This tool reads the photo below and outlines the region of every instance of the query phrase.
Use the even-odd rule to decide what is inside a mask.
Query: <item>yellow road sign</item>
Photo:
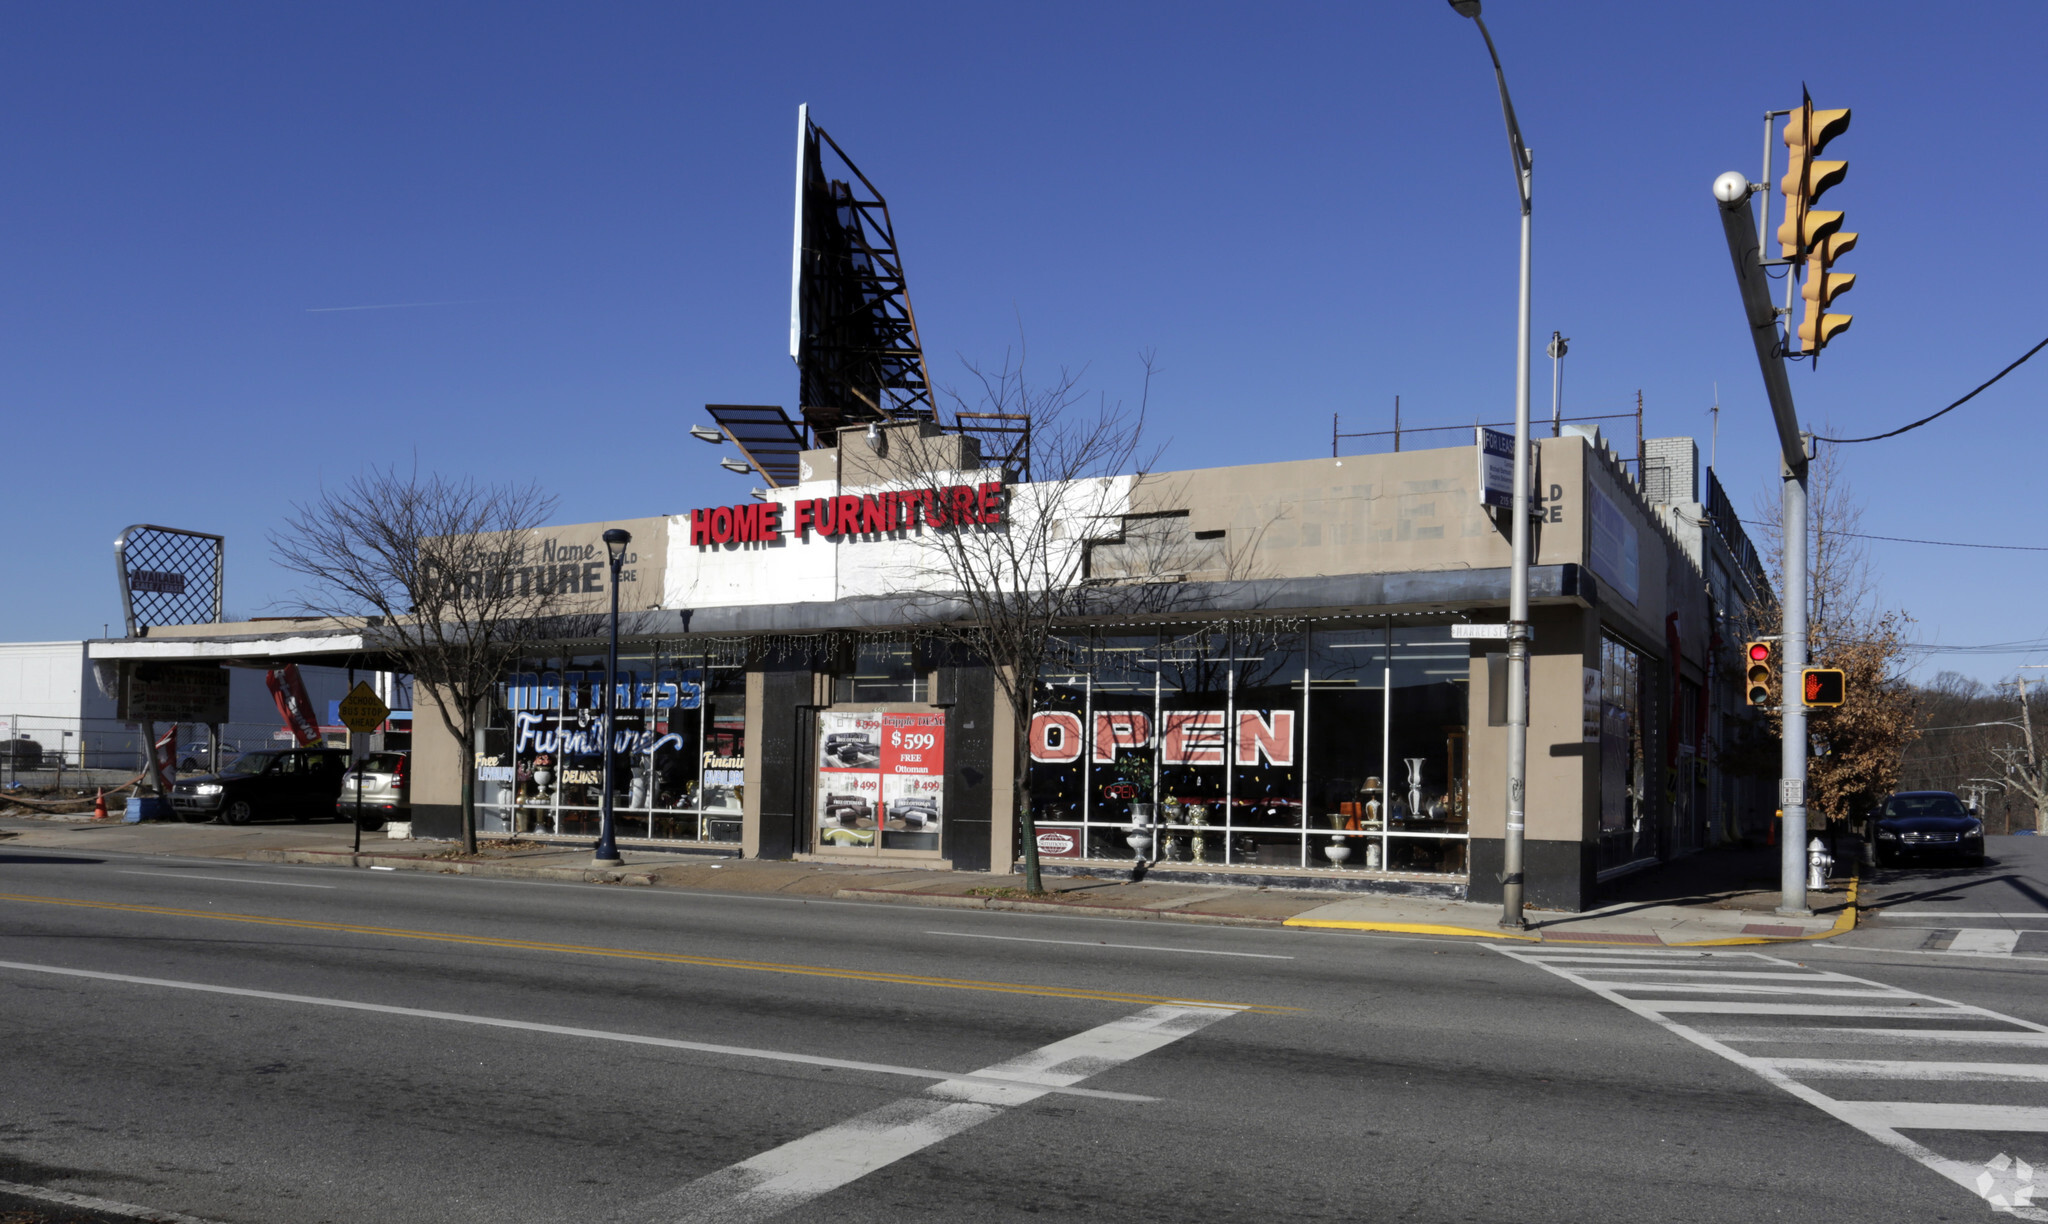
[[[339,704],[339,714],[344,725],[352,732],[366,733],[374,731],[388,719],[391,709],[377,696],[367,683],[359,681],[346,697]]]

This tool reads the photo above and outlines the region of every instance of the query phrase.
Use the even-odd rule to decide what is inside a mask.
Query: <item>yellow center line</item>
[[[1248,1004],[1123,992],[984,981],[580,945],[398,928],[31,895],[0,893],[0,901],[267,925],[303,930],[420,940],[465,945],[658,962],[701,967],[788,974],[892,984],[1149,1005],[1170,1004],[1217,1007],[1258,1014],[1289,1014],[1303,1009],[1276,1005]]]

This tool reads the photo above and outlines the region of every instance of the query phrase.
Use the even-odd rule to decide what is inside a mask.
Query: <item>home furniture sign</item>
[[[791,535],[833,537],[884,534],[927,526],[935,528],[1002,524],[1005,514],[1004,486],[1000,481],[868,494],[799,499],[787,505],[771,501],[691,510],[691,544],[702,546],[735,543],[777,543]]]

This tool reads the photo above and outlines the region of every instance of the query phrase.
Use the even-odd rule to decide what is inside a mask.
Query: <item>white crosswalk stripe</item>
[[[1751,1072],[1963,1187],[1999,1212],[2048,1224],[2048,1147],[2029,1137],[2048,1134],[2048,1026],[1842,973],[1803,967],[1760,952],[1715,951],[1596,953],[1492,944],[1495,951],[1574,983]],[[1779,1055],[1772,1046],[1828,1046],[1828,1058]],[[1910,1020],[1923,1027],[1865,1026],[1852,1022],[1867,1019]],[[2043,1169],[2036,1207],[2031,1169]],[[1999,941],[1985,939],[1983,955],[2010,955],[1992,950]],[[1916,1093],[1949,1097],[1944,1100],[1912,1100]],[[1964,1061],[1981,1046],[1986,1060]],[[1956,1098],[1997,1093],[1982,1102]]]

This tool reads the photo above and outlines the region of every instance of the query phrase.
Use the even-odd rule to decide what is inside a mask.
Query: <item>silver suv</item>
[[[350,768],[344,775],[334,808],[337,818],[348,819],[352,814],[363,831],[378,831],[388,822],[410,822],[407,772],[408,752],[376,752],[366,757],[360,766]],[[361,784],[359,808],[357,785],[359,773]]]

